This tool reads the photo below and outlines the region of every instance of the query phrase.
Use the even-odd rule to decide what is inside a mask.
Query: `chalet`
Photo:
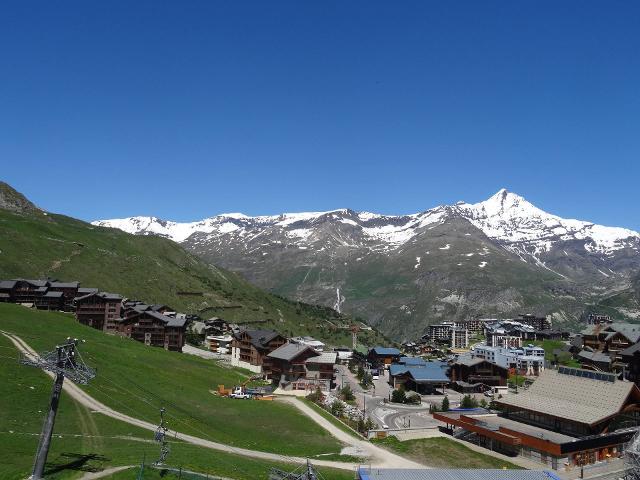
[[[255,373],[263,373],[263,365],[268,354],[286,343],[286,338],[281,335],[277,332],[272,330],[247,330],[246,329],[238,332],[233,335],[231,365],[245,368]]]
[[[611,358],[611,371],[620,373],[628,367],[622,357],[621,352],[639,342],[640,340],[640,325],[636,324],[620,323],[613,323],[611,324],[598,324],[588,328],[582,332],[582,340],[584,349],[588,349],[606,354]]]
[[[367,357],[367,361],[373,366],[387,366],[395,362],[399,359],[401,355],[400,351],[396,348],[384,347],[377,346],[369,350]]]
[[[333,387],[334,367],[337,357],[335,352],[320,353],[310,346],[293,343],[288,343],[279,347],[267,355],[269,368],[268,377],[277,382],[282,389],[289,390],[314,390],[318,388],[324,391],[328,391]]]
[[[152,346],[162,347],[166,350],[177,351],[181,352],[185,341],[186,326],[187,320],[183,318],[176,318],[167,316],[149,309],[138,313],[131,314],[117,322],[117,333]]]
[[[16,279],[12,289],[12,298],[14,303],[28,303],[35,304],[37,299],[47,292],[50,282],[46,280],[34,280]]]
[[[68,282],[62,282],[54,281],[49,284],[48,292],[58,292],[62,293],[63,299],[63,306],[66,311],[73,311],[73,303],[74,299],[78,296],[78,291],[80,283],[78,281]]]
[[[448,364],[444,362],[425,362],[421,365],[410,365],[394,364],[389,367],[389,383],[395,390],[401,387],[407,390],[411,390],[423,394],[428,394],[435,393],[438,388],[444,391],[445,386],[449,384],[450,381],[447,375]]]
[[[627,366],[626,375],[628,380],[633,382],[640,387],[640,342],[639,342],[631,346],[620,352],[623,361]]]
[[[464,387],[464,384],[482,384],[488,386],[506,386],[509,374],[509,370],[507,367],[498,365],[483,358],[466,355],[459,357],[456,361],[451,364],[450,375],[451,382],[464,382],[458,384]]]
[[[44,310],[55,310],[59,311],[64,309],[65,305],[65,300],[63,292],[57,291],[49,291],[35,299],[35,305],[37,309]]]
[[[118,323],[120,319],[122,297],[116,294],[104,292],[94,292],[74,298],[74,302],[76,311],[75,315],[78,322],[96,329],[112,333],[116,333]]]
[[[468,432],[468,440],[496,451],[510,455],[520,455],[542,463],[554,469],[567,468],[609,460],[620,455],[624,445],[634,433],[634,427],[640,424],[640,390],[633,383],[616,380],[616,375],[566,367],[561,367],[557,370],[546,370],[527,390],[495,400],[502,413],[496,414],[485,411],[458,411],[434,413],[433,417],[453,428],[460,428]]]
[[[584,349],[577,354],[577,360],[580,361],[582,368],[599,371],[610,372],[611,370],[611,357],[607,354],[589,349]]]

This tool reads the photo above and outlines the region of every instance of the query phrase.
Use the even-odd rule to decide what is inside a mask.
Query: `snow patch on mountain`
[[[285,213],[280,215],[251,217],[241,213],[226,213],[199,221],[182,223],[141,216],[128,218],[94,221],[94,225],[117,228],[132,234],[152,234],[167,237],[177,242],[183,242],[195,234],[205,234],[208,241],[220,241],[228,236],[239,237],[245,242],[251,241],[258,236],[269,233],[280,233],[298,245],[307,246],[321,237],[314,234],[327,225],[333,226],[333,243],[345,246],[366,246],[372,250],[390,250],[399,248],[418,236],[452,218],[463,218],[478,228],[489,238],[497,241],[506,249],[516,254],[523,262],[533,258],[535,263],[539,263],[540,256],[550,251],[559,242],[576,240],[583,242],[587,252],[600,255],[609,255],[618,250],[627,247],[638,249],[640,242],[640,234],[628,229],[602,226],[580,220],[566,219],[548,213],[536,207],[520,196],[502,189],[487,200],[474,204],[460,202],[451,206],[441,206],[416,214],[400,216],[383,215],[367,212],[356,212],[346,209],[318,212]],[[351,234],[335,230],[338,224],[353,229]],[[451,248],[446,246],[440,250]]]

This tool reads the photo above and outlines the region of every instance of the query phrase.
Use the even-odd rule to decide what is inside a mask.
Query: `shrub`
[[[351,385],[347,385],[341,389],[340,394],[340,395],[344,401],[353,401],[355,398],[355,396],[350,386]]]
[[[475,398],[470,396],[471,395],[465,395],[462,400],[460,404],[461,408],[475,408],[478,406],[478,402]]]
[[[416,393],[412,393],[406,397],[405,403],[418,405],[421,404],[422,399],[420,395]]]
[[[341,417],[344,413],[345,408],[342,402],[338,400],[334,400],[334,401],[331,405],[330,409],[332,414],[337,417]]]
[[[391,397],[391,401],[395,403],[405,403],[406,401],[406,394],[404,390],[402,389],[395,389],[397,390],[393,390]]]
[[[450,406],[448,397],[446,396],[445,396],[442,401],[441,406],[441,411],[445,412],[448,411],[449,411]]]
[[[317,389],[313,392],[309,394],[306,398],[311,401],[316,403],[322,400],[323,396],[322,392],[318,386]]]

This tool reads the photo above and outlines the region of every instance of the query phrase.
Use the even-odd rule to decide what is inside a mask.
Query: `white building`
[[[532,345],[528,345],[520,348],[512,348],[498,347],[483,345],[476,345],[472,353],[475,357],[483,358],[490,362],[506,368],[515,368],[520,374],[527,375],[539,375],[545,368],[545,353],[543,348]]]
[[[216,352],[222,354],[229,354],[231,351],[231,345],[233,338],[231,335],[210,335],[205,337],[205,343],[207,347],[210,351]]]
[[[323,352],[325,347],[324,343],[309,336],[297,336],[299,337],[294,337],[290,339],[290,343],[298,344],[308,346],[312,348],[318,352]]]

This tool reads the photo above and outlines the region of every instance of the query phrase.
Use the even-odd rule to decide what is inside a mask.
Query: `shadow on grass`
[[[51,475],[62,471],[69,470],[88,472],[96,472],[102,470],[102,466],[95,466],[89,465],[89,462],[96,461],[108,461],[108,458],[96,453],[87,454],[67,453],[61,453],[55,462],[47,462],[46,474]]]

